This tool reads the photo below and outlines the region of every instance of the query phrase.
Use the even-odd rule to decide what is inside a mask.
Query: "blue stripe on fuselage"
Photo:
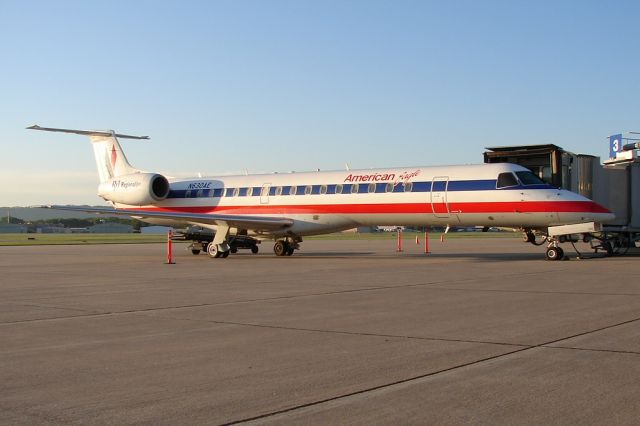
[[[479,191],[496,190],[496,180],[487,180],[435,181],[412,182],[413,186],[411,192],[431,192],[433,187],[433,191]],[[221,188],[212,189],[211,192],[203,193],[202,197],[211,197],[216,198],[220,197],[225,193],[224,189],[228,193],[227,197],[231,197],[233,192],[233,187],[229,188]],[[542,189],[554,189],[554,186],[546,185],[520,185],[498,189],[503,190]],[[305,189],[306,185],[298,185],[296,194],[289,194],[289,189],[292,186],[283,186],[282,195],[292,195],[301,196],[305,195]],[[169,194],[168,198],[186,198],[187,190],[171,190]],[[385,190],[387,183],[377,183],[375,187],[375,193],[381,193],[386,192]],[[335,194],[336,184],[326,184],[328,189],[326,194]],[[400,183],[393,187],[393,193],[404,192],[404,186]],[[358,194],[367,193],[368,183],[361,183]],[[342,194],[351,194],[351,184],[343,184],[343,190]],[[312,185],[312,194],[320,195],[320,185]],[[192,190],[189,198],[199,198],[196,191]],[[270,188],[270,196],[275,195],[276,184]],[[246,195],[247,190],[244,186],[241,190],[246,191],[241,195]],[[254,196],[259,195],[259,191],[253,191]]]

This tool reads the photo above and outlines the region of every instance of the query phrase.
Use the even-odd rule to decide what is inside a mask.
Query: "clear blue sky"
[[[627,130],[640,130],[640,2],[634,1],[204,1],[0,1],[0,148],[0,206],[42,203],[101,203],[95,194],[97,180],[91,148],[85,137],[28,131],[23,127],[35,123],[52,127],[112,129],[125,133],[151,135],[151,142],[123,142],[130,161],[137,167],[177,175],[189,173],[220,174],[248,169],[252,172],[341,169],[346,161],[357,168],[482,162],[484,146],[553,143],[575,152],[607,156],[606,135]]]

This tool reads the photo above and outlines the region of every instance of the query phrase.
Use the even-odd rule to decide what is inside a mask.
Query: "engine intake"
[[[168,180],[163,175],[152,173],[134,173],[112,178],[107,181],[100,184],[98,192],[99,196],[107,200],[123,204],[139,206],[153,204],[159,201],[166,199],[169,194],[170,188]]]

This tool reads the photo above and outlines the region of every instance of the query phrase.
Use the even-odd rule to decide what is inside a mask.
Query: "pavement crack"
[[[594,352],[598,352],[618,354],[625,354],[640,355],[640,351],[620,350],[607,349],[587,348],[580,347],[564,346],[542,346],[545,348],[552,349],[573,350],[577,351]]]

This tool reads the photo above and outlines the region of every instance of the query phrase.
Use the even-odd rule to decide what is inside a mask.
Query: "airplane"
[[[233,241],[241,239],[257,253],[257,243],[273,240],[276,256],[291,256],[306,236],[331,233],[361,226],[401,225],[406,226],[469,226],[509,228],[522,231],[525,241],[538,245],[547,243],[546,258],[551,261],[565,258],[560,244],[566,235],[598,233],[602,224],[615,218],[611,211],[581,195],[548,185],[524,166],[506,163],[448,166],[425,166],[355,170],[260,174],[188,178],[172,178],[159,173],[142,171],[129,164],[118,139],[149,139],[149,136],[133,136],[107,131],[50,128],[33,125],[26,129],[87,135],[93,146],[99,177],[98,195],[111,204],[112,208],[49,205],[39,207],[104,214],[126,215],[154,224],[165,225],[188,224],[209,230],[211,237],[194,236],[191,248],[194,255],[204,251],[214,258],[226,258],[233,250]]]

